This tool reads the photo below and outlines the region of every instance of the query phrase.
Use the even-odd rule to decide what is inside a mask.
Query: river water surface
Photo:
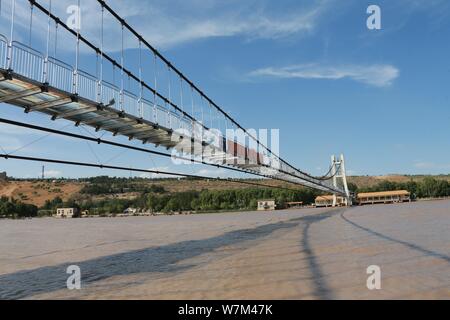
[[[450,200],[396,205],[363,206],[346,209],[307,209],[271,212],[254,212],[181,216],[71,219],[66,220],[49,218],[17,221],[0,219],[0,299],[250,299],[370,299],[427,298],[450,299]],[[78,265],[81,271],[81,290],[67,290],[67,268],[71,265]],[[376,265],[381,268],[381,290],[367,289],[367,266]]]

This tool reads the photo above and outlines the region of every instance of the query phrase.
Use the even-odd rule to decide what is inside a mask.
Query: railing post
[[[212,108],[210,101],[209,103],[209,107],[210,123],[210,128],[213,128],[213,123]]]
[[[166,111],[167,109],[167,119],[166,124],[170,130],[170,112],[168,107],[167,106],[167,102],[166,100],[164,104]]]
[[[154,93],[154,120],[156,124],[158,124],[157,107],[157,57],[155,52],[154,54]]]
[[[78,93],[78,81],[79,83],[78,71],[76,67],[73,72],[73,86],[72,93],[75,95],[79,94]]]
[[[191,84],[191,98],[192,114],[192,128],[191,137],[194,138],[195,136],[195,121],[194,123],[195,115],[194,103],[193,88]]]
[[[120,110],[123,111],[124,111],[124,94],[123,96],[124,88],[124,78],[123,80],[124,74],[124,25],[122,22],[121,27],[121,79],[120,98],[119,104],[120,106]]]
[[[180,128],[183,129],[184,119],[184,115],[183,98],[183,80],[181,76],[180,77],[180,105],[182,113],[180,117],[180,122],[179,120]]]
[[[96,101],[97,103],[101,103],[102,102],[101,95],[101,76],[97,73],[96,80],[97,78],[96,85]],[[98,64],[98,53],[97,55],[97,66]]]
[[[171,130],[172,129],[171,126],[172,123],[171,118],[170,107],[171,109],[171,71],[169,64],[168,67],[168,100],[169,108],[166,106],[168,114],[168,126]]]
[[[138,103],[138,113],[140,118],[143,118],[144,114],[143,113],[143,107],[142,100],[143,96],[142,71],[142,46],[141,39],[139,39],[139,83],[140,89]]]

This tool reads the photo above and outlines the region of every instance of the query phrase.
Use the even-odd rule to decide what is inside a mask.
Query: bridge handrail
[[[73,68],[71,65],[59,59],[55,58],[51,56],[48,57],[49,62],[50,62],[63,68],[69,69],[73,72],[74,69]]]
[[[6,69],[8,49],[8,41],[7,37],[1,34],[0,35],[0,68],[5,69]]]
[[[104,80],[100,83],[104,86],[114,90],[120,91],[120,89],[115,85],[107,81]]]
[[[115,101],[114,105],[111,105],[112,108],[119,110],[119,106],[120,92],[119,88],[114,85],[106,81],[102,81],[98,83],[100,84],[99,88],[100,92],[99,97],[99,102],[105,105],[109,105],[110,104],[113,99]]]
[[[73,74],[74,70],[72,66],[58,59],[49,56],[48,61],[48,81],[50,85],[56,88],[64,91],[71,92],[73,85]]]
[[[17,41],[12,41],[12,47],[13,47],[24,50],[30,53],[31,54],[44,58],[44,54],[41,52],[21,42]]]
[[[138,99],[137,95],[136,95],[131,92],[127,90],[123,90],[123,109],[125,112],[135,116],[139,116],[138,113],[138,107],[139,107],[138,103]],[[134,110],[130,110],[131,107]]]
[[[78,86],[76,90],[78,92],[72,92],[75,93],[82,97],[83,97],[92,101],[96,101],[98,96],[98,85],[97,87],[98,82],[97,77],[94,76],[82,70],[77,70],[78,83],[77,84]],[[86,84],[91,81],[92,86]]]
[[[82,75],[90,80],[95,81],[97,81],[97,77],[87,72],[80,69],[78,69],[77,73]]]
[[[82,70],[78,70],[79,81],[78,94],[85,98],[95,101],[97,97],[98,91],[97,85],[98,81],[97,77]],[[182,123],[186,126],[184,129],[192,128],[192,121],[189,121],[175,112],[165,107],[158,104],[156,108],[160,113],[158,118],[164,117],[165,123],[169,128],[174,129],[183,128]],[[74,72],[73,67],[66,63],[52,57],[48,57],[50,66],[55,66],[67,71],[67,75]],[[42,53],[19,42],[14,42],[14,47],[17,48],[43,60],[44,58]],[[134,93],[124,90],[122,96],[130,99],[124,107],[128,112],[127,104],[128,106],[131,100],[136,108],[138,105],[138,97]],[[101,86],[111,89],[114,94],[118,96],[120,95],[120,89],[116,86],[105,81],[102,81]],[[68,88],[63,85],[57,85],[57,89],[67,90]],[[194,137],[199,138],[201,134],[198,132],[194,132]],[[154,106],[152,102],[146,101],[148,106]],[[91,82],[92,86],[86,85],[86,80]],[[178,120],[178,127],[175,126],[174,119]],[[132,115],[137,115],[137,112],[131,112]],[[66,85],[70,85],[67,82]],[[51,72],[51,67],[49,69]],[[136,110],[131,111],[137,111],[137,107]]]
[[[44,60],[44,55],[40,52],[22,43],[17,41],[13,41],[11,45],[11,69],[15,70],[19,69],[20,71],[16,72],[31,79],[36,81],[43,82]],[[31,59],[22,57],[27,54],[33,58]],[[21,60],[22,63],[17,63],[17,60]]]

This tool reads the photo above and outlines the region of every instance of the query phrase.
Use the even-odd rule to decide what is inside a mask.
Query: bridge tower
[[[336,188],[342,187],[345,192],[344,200],[346,206],[352,206],[352,198],[349,191],[347,182],[345,166],[345,159],[343,154],[341,154],[339,160],[334,154],[331,158],[332,167],[331,171],[333,186]],[[336,192],[333,196],[333,207],[337,206],[337,195]]]

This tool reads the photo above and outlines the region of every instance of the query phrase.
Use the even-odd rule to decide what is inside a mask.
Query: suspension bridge
[[[0,101],[23,109],[25,113],[39,113],[48,115],[52,120],[64,119],[72,122],[76,126],[89,126],[97,131],[108,132],[142,142],[143,148],[108,140],[75,134],[2,118],[0,122],[8,124],[113,146],[175,158],[291,183],[316,189],[344,197],[350,202],[351,197],[346,182],[344,157],[332,158],[330,169],[324,176],[315,177],[293,166],[272,150],[252,132],[241,125],[155,48],[111,7],[104,0],[96,0],[98,19],[98,39],[92,39],[83,33],[83,28],[68,25],[61,16],[56,15],[53,1],[11,0],[3,4],[1,23],[4,30],[9,29],[9,33],[0,35]],[[56,159],[38,158],[1,154],[0,157],[5,159],[50,162],[71,165],[129,170],[128,168]],[[119,31],[120,50],[108,50],[109,45],[105,43],[105,25],[105,20],[116,23]],[[131,169],[137,171],[212,179],[211,177],[138,169]],[[144,148],[146,144],[164,147],[168,150],[176,151],[176,155]],[[29,33],[28,42],[17,36],[18,28]],[[46,26],[45,36],[34,30],[37,24]],[[82,3],[78,0],[77,21],[81,21]],[[126,43],[133,43],[134,56],[130,56]],[[230,136],[229,131],[242,134]]]

